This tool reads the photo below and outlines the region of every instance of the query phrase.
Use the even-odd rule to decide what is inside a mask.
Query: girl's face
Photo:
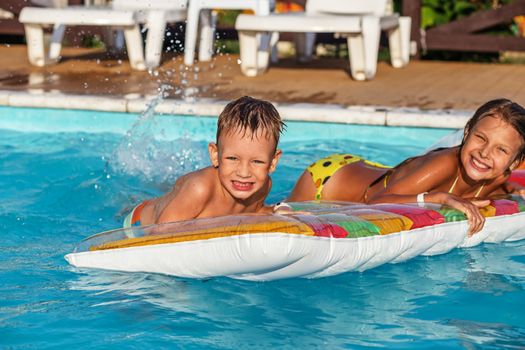
[[[506,170],[515,165],[515,159],[522,146],[523,141],[519,133],[510,125],[498,117],[485,117],[476,123],[468,135],[462,148],[460,158],[466,174],[469,178],[475,181],[482,181],[494,179],[502,175]]]

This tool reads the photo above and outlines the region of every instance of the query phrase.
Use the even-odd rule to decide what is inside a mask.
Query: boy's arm
[[[156,224],[178,221],[188,220],[196,218],[204,209],[210,198],[211,188],[205,183],[197,178],[192,178],[187,180],[177,189],[175,193],[171,195],[169,201],[162,210],[157,220]]]

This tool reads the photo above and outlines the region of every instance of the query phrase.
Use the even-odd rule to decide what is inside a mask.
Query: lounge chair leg
[[[146,65],[144,61],[144,57],[142,41],[142,37],[138,25],[133,26],[124,28],[124,33],[129,60],[132,68],[138,70],[146,70]]]
[[[240,56],[241,62],[241,70],[243,74],[249,77],[254,77],[265,71],[268,67],[270,52],[262,52],[258,38],[262,36],[260,33],[252,31],[239,31]],[[269,42],[272,40],[265,39]],[[269,34],[265,34],[269,38]]]
[[[105,28],[103,35],[103,40],[106,45],[108,51],[116,53],[124,51],[125,45],[124,34],[122,30],[113,27]]]
[[[185,39],[184,56],[184,64],[189,66],[193,65],[194,61],[196,44],[197,38],[198,26],[200,7],[191,5],[195,3],[191,0],[189,3],[186,27]]]
[[[403,66],[401,54],[401,39],[400,30],[399,26],[396,27],[389,30],[388,29],[389,50],[391,65],[395,68],[399,68]]]
[[[200,61],[210,61],[212,57],[216,22],[217,18],[216,14],[210,10],[202,10],[200,14],[199,44],[198,59]]]
[[[275,64],[279,62],[278,52],[276,43],[275,45],[272,45],[272,48],[270,57],[271,63]]]
[[[279,37],[279,33],[277,32],[269,33],[271,32],[265,32],[256,34],[256,42],[258,43],[257,54],[257,67],[263,72],[267,70],[271,58],[272,52],[272,48],[275,47]]]
[[[277,48],[277,44],[279,40],[279,32],[272,32],[267,34],[269,38],[270,41],[268,50],[269,54],[269,60],[273,63],[278,63],[279,58],[278,57]],[[259,57],[259,62],[265,62],[263,61],[268,58],[264,57]],[[259,56],[261,56],[261,51],[259,51]],[[269,62],[265,65],[268,66]]]
[[[56,24],[54,27],[51,39],[48,56],[51,63],[52,62],[56,62],[59,60],[63,37],[64,37],[65,29],[66,29],[65,25],[60,24]]]
[[[376,16],[364,16],[362,19],[362,34],[350,35],[347,40],[348,44],[351,74],[354,79],[360,81],[373,79],[376,73],[380,34],[379,18]]]
[[[294,36],[294,41],[295,43],[297,60],[300,62],[308,62],[312,60],[313,56],[314,47],[316,38],[316,33],[296,33]]]
[[[147,22],[146,24],[148,29],[145,52],[146,60],[146,67],[151,68],[158,67],[160,63],[164,39],[166,24],[165,11],[150,11],[148,15]]]
[[[350,67],[351,74],[353,79],[360,81],[366,80],[364,69],[365,64],[364,63],[363,39],[361,34],[352,34],[347,37],[348,52]]]
[[[403,65],[407,65],[409,63],[410,55],[410,42],[411,22],[411,18],[407,16],[399,17],[399,22],[401,41],[401,54]]]
[[[45,56],[44,41],[44,35],[42,26],[35,24],[25,24],[25,32],[28,51],[28,58],[31,64],[42,67],[46,64]]]
[[[398,26],[388,31],[389,43],[390,54],[391,58],[391,63],[393,67],[398,68],[402,67],[408,64],[409,58],[410,27],[411,21],[410,17],[400,17]]]

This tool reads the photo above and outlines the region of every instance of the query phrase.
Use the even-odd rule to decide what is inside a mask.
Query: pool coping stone
[[[405,108],[381,106],[348,106],[332,104],[292,103],[274,103],[279,112],[284,120],[293,121],[327,122],[336,123],[374,125],[457,129],[463,127],[468,119],[472,115],[472,111],[464,110],[425,110],[417,108]],[[130,94],[122,97],[90,95],[67,94],[56,92],[31,91],[27,92],[0,90],[0,105],[16,107],[24,107],[70,109],[116,112],[141,113],[147,109],[150,104],[156,103],[155,112],[165,114],[213,116],[218,116],[228,101],[224,101],[212,99],[189,99],[185,100],[171,99],[155,101],[159,96],[143,96],[136,94]]]

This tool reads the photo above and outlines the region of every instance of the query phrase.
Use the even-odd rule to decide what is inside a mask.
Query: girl
[[[367,203],[395,203],[416,202],[420,204],[427,202],[445,204],[465,213],[469,221],[469,236],[482,229],[485,220],[478,208],[489,204],[489,200],[477,200],[495,194],[508,193],[512,190],[507,183],[511,171],[518,166],[525,157],[525,109],[518,104],[506,99],[498,99],[487,102],[480,107],[466,124],[462,143],[455,147],[438,149],[421,156],[410,158],[391,169],[352,155],[332,155],[316,162],[308,167],[297,182],[288,200],[293,201],[300,201],[317,199],[349,201]]]

